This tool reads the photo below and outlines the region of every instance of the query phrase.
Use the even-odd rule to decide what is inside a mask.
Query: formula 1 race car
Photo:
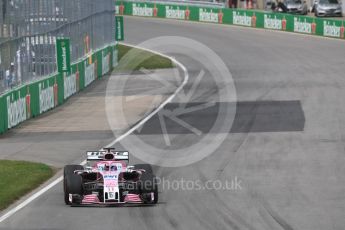
[[[64,192],[64,199],[66,204],[74,206],[85,205],[91,206],[96,205],[112,205],[116,206],[130,204],[147,204],[152,205],[158,203],[158,188],[156,178],[153,174],[151,166],[147,164],[140,164],[132,166],[128,166],[129,158],[129,153],[125,151],[117,151],[113,148],[106,148],[100,151],[87,151],[87,163],[85,167],[80,165],[68,165],[64,167],[64,178],[63,182]]]

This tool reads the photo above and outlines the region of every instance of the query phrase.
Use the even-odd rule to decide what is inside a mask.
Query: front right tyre
[[[63,181],[64,191],[64,200],[66,205],[70,205],[71,203],[69,199],[69,194],[77,194],[82,196],[83,192],[82,182],[82,178],[81,176],[74,173],[77,170],[84,170],[83,166],[79,165],[68,165],[64,167],[64,177]]]

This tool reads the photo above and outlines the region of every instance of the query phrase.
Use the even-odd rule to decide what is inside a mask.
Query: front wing
[[[98,207],[100,206],[109,207],[134,206],[153,206],[154,204],[152,203],[144,202],[140,197],[138,194],[127,194],[125,197],[123,202],[114,202],[110,201],[104,202],[100,201],[97,195],[95,194],[85,195],[82,197],[78,195],[69,194],[69,199],[72,207],[78,207],[82,206],[93,207],[97,206]],[[154,197],[154,193],[151,193],[150,198],[153,203]]]

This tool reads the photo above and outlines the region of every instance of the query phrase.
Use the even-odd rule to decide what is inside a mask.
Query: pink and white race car
[[[129,161],[129,153],[125,151],[116,151],[112,148],[107,148],[100,151],[87,151],[87,162],[86,166],[76,165],[68,165],[64,167],[64,199],[66,204],[74,206],[85,205],[91,206],[96,205],[109,205],[144,204],[156,204],[158,201],[158,188],[156,178],[153,174],[152,167],[147,164],[141,164],[130,166],[127,165]]]

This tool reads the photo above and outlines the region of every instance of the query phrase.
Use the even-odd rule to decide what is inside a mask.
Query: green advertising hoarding
[[[318,28],[318,34],[321,35],[320,30],[321,25],[317,25],[315,19],[315,18],[306,17],[294,16],[293,19],[293,28],[292,32],[298,33],[309,34],[316,34]]]
[[[169,19],[188,20],[189,20],[190,15],[190,11],[187,6],[183,6],[169,5],[163,6],[159,5],[158,8],[159,12],[162,11],[164,15],[162,16]]]
[[[160,12],[161,11],[162,11],[164,15],[162,16],[165,18],[171,19],[186,20],[198,20],[199,16],[198,9],[197,7],[187,6],[181,5],[183,6],[173,5],[167,5],[163,6],[159,5],[157,6]]]
[[[330,20],[324,19],[322,23],[322,35],[328,37],[340,38],[344,39],[344,21],[338,20]]]
[[[133,1],[132,6],[129,10],[131,10],[131,15],[135,16],[150,17],[157,17],[158,15],[158,11],[160,14],[163,13],[157,10],[159,9],[155,6],[158,6],[154,3],[140,3],[134,2]]]
[[[30,100],[27,99],[31,97],[31,96],[29,92],[29,86],[23,86],[23,87],[8,93],[3,96],[5,100],[4,102],[5,104],[5,111],[3,111],[4,115],[4,124],[6,129],[9,129],[28,119],[31,115],[30,108]]]
[[[70,42],[69,38],[56,38],[56,54],[57,66],[58,72],[62,73],[66,73],[71,71],[71,66],[70,47]]]
[[[124,29],[123,16],[115,16],[115,40],[118,41],[123,41],[124,39]]]
[[[341,20],[316,18],[307,16],[303,16],[279,13],[266,12],[251,10],[205,7],[189,6],[183,5],[154,3],[148,2],[116,1],[116,10],[121,14],[148,17],[158,17],[171,19],[186,20],[213,23],[235,25],[249,27],[260,28],[272,30],[276,30],[314,35],[330,37],[344,39],[344,26],[345,22]]]
[[[201,7],[198,10],[198,21],[203,22],[217,23],[221,24],[223,23],[224,15],[222,9],[217,9]]]
[[[250,27],[263,27],[263,23],[260,23],[260,20],[258,20],[258,17],[260,17],[260,15],[253,11],[238,10],[234,10],[232,13],[232,16],[230,20],[229,19],[230,24],[241,26]]]
[[[38,104],[39,111],[38,109],[38,115],[42,114],[58,106],[58,94],[59,88],[56,80],[53,76],[44,80],[38,82],[35,85],[38,89],[38,100],[31,101]]]

